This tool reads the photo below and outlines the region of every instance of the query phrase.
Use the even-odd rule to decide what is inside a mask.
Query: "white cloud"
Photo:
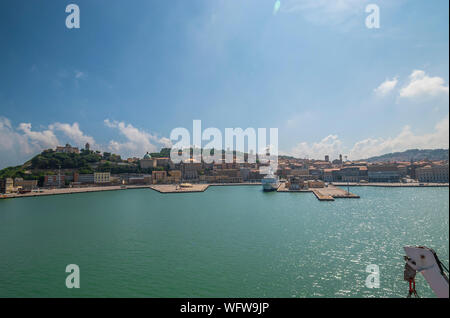
[[[81,147],[88,143],[92,146],[95,145],[95,141],[93,137],[85,135],[80,129],[78,123],[76,122],[71,125],[67,123],[61,123],[57,122],[49,126],[49,128],[53,131],[60,131],[62,132],[76,144],[76,145]]]
[[[17,130],[13,128],[10,120],[4,117],[0,117],[0,168],[7,166],[21,164],[27,160],[29,160],[31,156],[43,150],[56,143],[57,145],[57,138],[53,135],[51,131],[37,132],[31,130],[31,124],[22,123]]]
[[[36,131],[31,131],[32,127],[31,123],[21,123],[18,128],[19,130],[23,131],[24,134],[32,144],[40,146],[44,148],[52,148],[56,147],[59,143],[57,138],[52,130],[45,130],[40,132]]]
[[[449,95],[449,86],[445,86],[445,82],[443,78],[439,77],[429,77],[424,71],[420,70],[414,70],[409,77],[409,83],[403,87],[400,91],[400,97],[409,98],[424,97],[431,96],[433,97],[441,95]]]
[[[375,89],[374,90],[375,94],[381,97],[383,97],[385,96],[395,88],[398,82],[398,80],[397,78],[393,78],[392,80],[387,79],[382,83]]]
[[[104,122],[107,127],[117,129],[126,139],[126,141],[122,143],[114,140],[111,140],[108,146],[109,150],[126,156],[142,156],[146,152],[157,152],[161,146],[166,147],[170,147],[171,144],[169,138],[159,138],[156,136],[134,127],[130,124],[125,124],[124,122],[112,121],[105,119]]]
[[[14,131],[10,121],[4,117],[0,117],[0,136],[1,134],[0,143],[0,149],[10,151],[16,148],[21,149],[23,153],[30,153],[31,150],[28,144],[26,136],[24,136]]]
[[[405,126],[397,136],[385,139],[381,138],[375,139],[370,138],[357,142],[350,151],[350,157],[354,159],[361,159],[392,152],[398,152],[416,148],[421,149],[448,148],[449,146],[449,117],[448,116],[436,124],[433,132],[421,135],[416,135],[412,130],[410,126]]]
[[[103,146],[95,142],[94,138],[85,134],[80,128],[77,122],[71,124],[57,122],[52,124],[40,131],[32,130],[32,123],[20,123],[17,128],[14,128],[9,119],[0,116],[0,169],[6,166],[16,165],[21,164],[46,149],[54,149],[56,146],[65,144],[67,142],[62,138],[67,138],[75,146],[83,147],[87,141],[91,146],[95,146],[97,150],[101,150]],[[123,156],[141,156],[146,152],[157,152],[162,147],[171,147],[172,144],[170,139],[151,134],[123,122],[113,121],[107,119],[103,121],[107,127],[114,128],[125,138],[124,142],[111,140],[106,148],[110,151]],[[60,143],[60,139],[65,141]]]
[[[170,139],[165,137],[163,137],[159,139],[159,143],[164,147],[166,148],[170,148],[172,147],[172,143]]]
[[[294,156],[298,158],[321,159],[326,155],[330,155],[332,157],[336,157],[341,153],[342,146],[342,142],[339,140],[337,135],[330,135],[317,142],[316,142],[311,145],[305,142],[301,142],[294,147],[290,153]]]
[[[91,145],[95,145],[95,139],[85,135],[80,129],[78,123],[69,124],[56,122],[50,125],[45,129],[38,131],[32,130],[32,123],[20,123],[17,128],[14,128],[9,119],[0,116],[0,168],[5,166],[22,164],[33,156],[47,149],[52,149],[61,144],[57,134],[59,132],[66,137],[77,146],[83,146],[88,141]]]
[[[343,147],[343,144],[337,135],[330,135],[318,142],[311,144],[305,142],[299,143],[287,154],[300,158],[320,159],[329,154],[331,158],[337,158],[339,154],[348,154],[349,159],[355,160],[359,159],[363,159],[384,154],[386,153],[404,151],[410,149],[424,149],[449,148],[449,117],[448,115],[436,124],[433,132],[428,133],[421,135],[414,133],[410,126],[404,126],[400,133],[396,136],[387,138],[369,138],[356,142],[350,149]]]

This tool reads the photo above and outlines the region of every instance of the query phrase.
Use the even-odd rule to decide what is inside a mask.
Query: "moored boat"
[[[262,179],[262,184],[264,192],[265,191],[276,191],[280,185],[279,179],[278,176],[277,176],[272,173],[271,173],[267,175]]]

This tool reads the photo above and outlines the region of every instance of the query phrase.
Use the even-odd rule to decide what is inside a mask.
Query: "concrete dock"
[[[322,188],[312,188],[304,190],[291,190],[287,188],[285,183],[282,183],[276,192],[312,192],[316,197],[320,201],[333,201],[337,198],[361,198],[357,195],[352,193],[347,192],[347,191],[333,185],[329,185],[328,187]]]
[[[151,185],[150,188],[160,193],[185,193],[200,192],[204,192],[209,186],[209,184],[193,184],[189,187],[182,187],[178,185],[174,184],[175,185],[168,184],[170,185],[164,184],[166,185]]]
[[[321,193],[323,192],[318,191],[318,189],[311,190],[319,201],[334,201],[334,199],[331,195],[325,194]]]
[[[339,198],[359,198],[361,197],[357,195],[346,191],[333,185],[329,185],[328,187],[322,188],[318,188],[312,189],[313,192],[320,201],[334,201],[334,199]]]

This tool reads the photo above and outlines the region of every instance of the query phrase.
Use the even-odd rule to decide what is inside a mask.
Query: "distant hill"
[[[371,162],[377,162],[398,161],[417,161],[426,159],[431,160],[449,160],[449,149],[411,149],[403,152],[390,153],[379,156],[372,157],[364,160]]]

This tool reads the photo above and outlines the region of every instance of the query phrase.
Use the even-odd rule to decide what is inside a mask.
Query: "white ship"
[[[262,179],[262,184],[264,192],[265,191],[276,191],[280,185],[279,178],[271,172]]]

